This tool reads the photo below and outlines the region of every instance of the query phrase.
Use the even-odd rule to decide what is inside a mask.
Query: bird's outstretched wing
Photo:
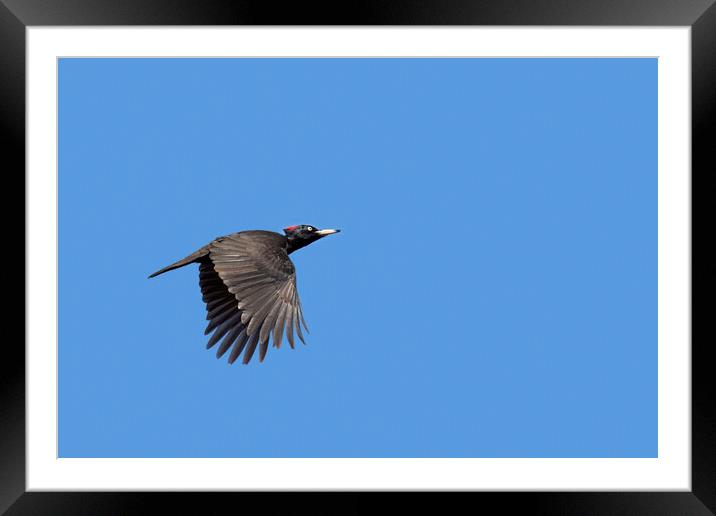
[[[200,265],[200,285],[207,312],[208,325],[204,334],[213,333],[207,344],[207,350],[222,340],[217,350],[217,357],[221,357],[233,346],[228,363],[233,363],[245,348],[243,363],[248,363],[259,346],[259,361],[265,358],[270,338],[275,347],[280,347],[284,331],[292,349],[294,345],[293,328],[300,339],[304,341],[300,326],[306,327],[297,291],[295,269],[286,251],[284,237],[276,233],[265,231],[246,231],[217,239],[209,245],[209,256]]]

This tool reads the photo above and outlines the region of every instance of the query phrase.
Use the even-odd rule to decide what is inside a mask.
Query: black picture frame
[[[280,6],[268,1],[110,0],[0,0],[0,120],[5,178],[22,181],[18,188],[24,189],[25,163],[25,28],[29,26],[134,25],[458,25],[691,26],[692,47],[692,177],[706,177],[716,169],[713,132],[716,116],[716,0],[486,0],[365,1],[358,4],[318,4],[294,3]],[[0,379],[0,511],[9,514],[131,514],[148,512],[151,504],[160,504],[164,513],[174,510],[184,512],[231,504],[270,501],[269,514],[282,511],[284,507],[337,514],[375,510],[374,502],[358,493],[342,493],[325,503],[314,494],[304,493],[291,496],[268,493],[43,493],[25,492],[25,349],[6,334]],[[692,491],[684,492],[463,493],[456,496],[476,509],[489,502],[499,504],[501,512],[515,510],[530,514],[598,514],[699,515],[716,513],[716,403],[707,394],[714,388],[708,350],[710,341],[692,338]],[[3,217],[19,234],[17,207],[5,201]],[[445,510],[444,501],[429,501],[421,494],[410,497],[425,509]],[[5,254],[16,264],[23,235],[14,235],[9,227],[5,238],[15,238],[11,251]],[[4,279],[19,277],[14,266],[5,268]],[[18,303],[16,294],[10,302]]]

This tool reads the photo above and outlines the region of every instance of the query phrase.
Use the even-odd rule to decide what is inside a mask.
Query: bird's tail
[[[169,271],[182,267],[191,263],[199,262],[203,258],[209,254],[209,246],[206,246],[186,257],[151,274],[148,278],[152,278]]]

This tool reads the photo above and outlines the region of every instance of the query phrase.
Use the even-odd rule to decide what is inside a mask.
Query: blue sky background
[[[59,451],[61,457],[652,457],[657,455],[657,61],[653,59],[62,59],[59,64]],[[276,229],[303,223],[344,230],[292,255],[310,335],[307,346],[270,348],[265,362],[230,366],[205,349],[205,314],[195,265],[149,280],[146,275],[186,255],[217,236],[246,229]]]

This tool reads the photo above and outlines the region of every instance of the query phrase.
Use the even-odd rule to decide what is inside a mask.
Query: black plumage
[[[203,300],[206,304],[208,325],[205,330],[205,336],[213,332],[207,344],[207,349],[217,345],[217,359],[231,349],[228,360],[231,364],[243,353],[243,363],[247,365],[258,348],[260,361],[264,360],[270,341],[279,349],[284,335],[293,349],[295,345],[294,332],[305,344],[302,327],[308,332],[297,290],[295,268],[288,254],[339,230],[319,230],[309,224],[284,228],[285,235],[269,231],[256,230],[239,232],[218,238],[190,255],[152,274],[149,278],[192,263],[199,263],[199,281]]]

